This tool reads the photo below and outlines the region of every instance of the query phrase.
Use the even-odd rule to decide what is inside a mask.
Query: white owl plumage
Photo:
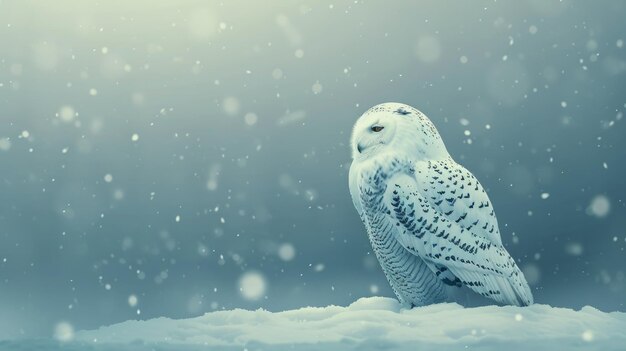
[[[351,141],[353,156],[349,177],[350,191],[354,205],[366,227],[372,247],[393,290],[402,304],[411,307],[446,301],[451,287],[466,286],[477,293],[500,303],[524,306],[534,303],[532,293],[522,273],[502,244],[494,210],[484,189],[471,173],[452,159],[432,122],[420,111],[410,106],[397,103],[385,103],[373,107],[363,114],[355,124]]]

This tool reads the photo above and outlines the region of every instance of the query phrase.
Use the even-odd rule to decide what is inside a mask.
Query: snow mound
[[[73,342],[62,344],[64,349],[119,350],[197,350],[201,349],[238,350],[335,350],[339,349],[380,350],[455,350],[459,349],[480,350],[624,350],[626,343],[626,312],[605,313],[591,307],[584,307],[579,311],[536,304],[528,307],[492,306],[466,308],[454,303],[440,304],[404,310],[396,300],[382,297],[360,298],[348,307],[331,306],[320,308],[310,307],[281,312],[237,310],[213,312],[195,318],[179,320],[160,318],[144,321],[128,321],[96,330],[77,332]]]

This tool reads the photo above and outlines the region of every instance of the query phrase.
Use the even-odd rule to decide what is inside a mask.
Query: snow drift
[[[394,299],[377,297],[359,299],[348,307],[330,306],[322,308],[309,307],[281,312],[236,310],[212,312],[196,318],[178,320],[160,318],[144,321],[128,321],[96,330],[77,332],[73,341],[48,345],[65,350],[205,350],[209,349],[230,350],[342,350],[347,349],[370,350],[461,350],[561,350],[624,350],[626,346],[626,312],[605,313],[591,307],[584,307],[579,311],[536,304],[529,307],[497,306],[466,308],[454,303],[440,304],[406,310]]]

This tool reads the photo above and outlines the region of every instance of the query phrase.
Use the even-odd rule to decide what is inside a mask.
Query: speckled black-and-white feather
[[[502,244],[494,209],[485,191],[474,176],[451,158],[434,126],[426,116],[416,109],[402,104],[388,103],[373,107],[357,121],[352,137],[353,161],[350,171],[350,190],[354,204],[366,228],[374,251],[396,295],[403,304],[410,306],[429,304],[445,300],[447,287],[464,285],[484,296],[503,304],[527,305],[533,303],[533,297],[525,278]]]

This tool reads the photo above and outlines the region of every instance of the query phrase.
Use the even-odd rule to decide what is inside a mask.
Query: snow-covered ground
[[[584,307],[580,311],[537,304],[529,307],[493,306],[466,308],[452,303],[435,305],[408,310],[402,309],[396,300],[382,297],[360,298],[348,307],[331,306],[320,308],[309,307],[281,312],[236,310],[213,312],[199,317],[179,320],[160,318],[144,321],[128,321],[94,330],[77,332],[69,342],[52,342],[38,341],[30,346],[43,350],[232,350],[342,350],[347,349],[370,350],[507,350],[626,350],[626,313],[620,312],[605,313],[591,307]],[[0,341],[0,349],[19,345]]]

